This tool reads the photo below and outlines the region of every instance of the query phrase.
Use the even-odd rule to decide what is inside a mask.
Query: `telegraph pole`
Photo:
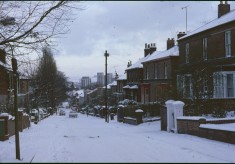
[[[15,121],[15,137],[16,153],[16,159],[20,160],[20,149],[19,136],[18,121],[19,121],[18,118],[18,109],[17,94],[17,68],[18,70],[17,65],[17,60],[14,58],[12,58],[12,62],[13,76],[14,92],[14,105]]]
[[[186,35],[187,33],[187,8],[189,5],[186,6],[181,8],[183,9],[181,10],[186,9]]]
[[[109,56],[109,52],[108,54],[106,49],[104,56],[105,56],[105,120],[108,124],[109,120],[108,114],[107,99],[107,57]]]

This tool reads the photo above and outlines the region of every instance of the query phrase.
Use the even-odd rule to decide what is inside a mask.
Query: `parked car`
[[[60,116],[65,115],[65,111],[61,109],[59,112],[59,114]]]
[[[30,116],[31,121],[34,122],[38,122],[39,120],[39,114],[37,109],[31,109]]]
[[[70,111],[69,114],[69,118],[77,118],[78,115],[76,111]]]
[[[38,108],[39,114],[39,121],[43,119],[44,118],[44,114],[42,113],[44,113],[43,108]]]
[[[43,109],[43,116],[44,118],[48,116],[48,112],[47,109],[43,108],[42,111]]]

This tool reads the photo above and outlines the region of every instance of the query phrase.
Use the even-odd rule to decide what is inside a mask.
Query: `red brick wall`
[[[235,132],[222,130],[202,128],[200,126],[199,131],[199,136],[201,137],[210,139],[224,142],[229,143],[235,144]]]
[[[177,123],[178,133],[182,133],[194,135],[198,136],[199,134],[199,128],[200,124],[205,123],[206,123],[206,120],[204,119],[195,120],[187,119],[189,120],[183,119],[177,119]]]
[[[211,120],[201,119],[197,120],[185,119],[177,119],[177,123],[178,133],[188,134],[210,139],[225,142],[235,144],[235,132],[223,130],[212,129],[199,127],[201,123],[202,124],[208,123],[215,124],[234,123],[235,123],[235,120],[233,119],[225,119]]]
[[[22,118],[21,116],[22,120],[19,119],[19,131],[21,130],[22,133],[23,129],[28,128],[30,127],[30,123],[29,116],[22,116]],[[8,120],[8,131],[9,137],[15,135],[15,120]]]
[[[208,60],[212,59],[225,58],[225,41],[224,37],[225,33],[226,30],[231,29],[231,54],[234,55],[235,53],[235,44],[233,44],[235,41],[235,32],[234,25],[235,27],[235,22],[233,22],[215,28],[215,29],[205,31],[195,35],[178,41],[179,43],[180,63],[181,64],[185,64],[185,44],[189,42],[189,63],[197,62],[199,61],[203,61],[202,58],[202,39],[205,37],[209,38],[208,39]]]
[[[0,93],[1,95],[5,95],[9,94],[7,93],[8,83],[8,74],[6,72],[5,68],[4,68],[0,66]]]

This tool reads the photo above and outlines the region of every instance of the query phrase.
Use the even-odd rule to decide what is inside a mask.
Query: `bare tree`
[[[24,61],[21,57],[29,54],[31,55],[36,52],[40,54],[42,47],[50,45],[51,46],[55,43],[55,39],[60,36],[69,32],[69,27],[75,18],[73,14],[74,9],[83,10],[77,6],[79,2],[71,1],[67,1],[61,0],[63,1],[1,1],[0,4],[0,49],[4,49],[8,54],[8,56],[14,55],[15,57],[17,56],[18,60]]]

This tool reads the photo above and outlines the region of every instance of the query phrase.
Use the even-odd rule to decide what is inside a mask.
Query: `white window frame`
[[[225,34],[225,56],[227,57],[231,57],[231,31],[226,31]]]
[[[235,77],[234,79],[235,74],[231,73],[228,73],[226,77],[226,89],[225,87],[226,91],[226,97],[231,98],[235,97],[234,94],[235,96],[235,89],[234,91],[235,85],[234,87]],[[228,75],[231,75],[232,76],[231,80],[232,79],[231,83],[232,81],[232,85],[230,86],[228,86]],[[229,94],[229,90],[228,92],[229,88],[232,92],[231,91],[231,96],[227,95]]]
[[[182,75],[177,75],[177,88],[178,92],[182,93],[182,97],[185,98],[191,98],[193,95],[193,90],[192,86],[193,88],[192,81],[192,75],[190,74],[184,74]],[[190,78],[189,79],[189,82],[190,83],[186,84],[186,77]],[[186,92],[187,86],[189,90],[189,93]]]
[[[164,78],[167,79],[168,78],[167,71],[167,63],[164,62]]]
[[[223,72],[215,72],[213,75],[213,84],[214,92],[213,97],[216,98],[235,98],[235,71],[225,71]],[[231,74],[233,75],[232,81],[232,85],[230,89],[233,89],[233,93],[232,91],[233,96],[228,96],[228,83],[227,79],[228,75],[232,75]]]
[[[203,92],[206,93],[208,92],[208,78],[204,77],[203,80]]]
[[[188,74],[184,75],[184,87],[183,85],[184,89],[184,95],[183,93],[184,97],[189,98],[193,96],[193,94],[192,89],[193,91],[192,86],[192,75],[191,74]],[[186,90],[187,86],[189,90],[189,94],[188,92],[189,95],[188,96]],[[186,77],[189,78],[189,83],[186,83]]]
[[[154,78],[157,79],[158,79],[158,64],[156,62],[154,65]]]
[[[146,67],[146,74],[145,74],[147,81],[149,79],[148,68],[147,64]]]

